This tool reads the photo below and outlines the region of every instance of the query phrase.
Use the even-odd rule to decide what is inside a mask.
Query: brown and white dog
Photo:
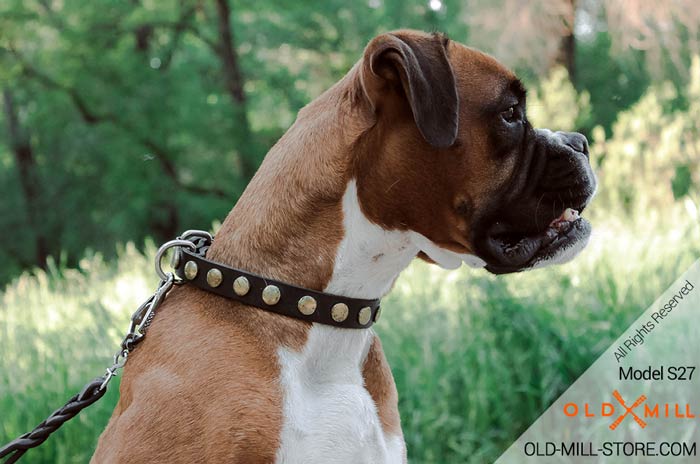
[[[207,258],[289,283],[351,297],[376,299],[388,293],[400,272],[417,256],[450,270],[464,263],[502,274],[569,260],[586,245],[591,226],[577,215],[591,199],[597,183],[589,165],[587,142],[583,135],[532,129],[525,116],[525,89],[513,74],[489,56],[437,35],[404,30],[378,36],[368,44],[362,59],[338,83],[301,110],[295,123],[272,149],[216,237]],[[160,309],[144,341],[130,357],[121,385],[121,398],[95,452],[93,463],[153,463],[400,463],[406,460],[394,381],[377,336],[369,329],[345,329],[300,321],[243,305],[185,285],[174,289]]]

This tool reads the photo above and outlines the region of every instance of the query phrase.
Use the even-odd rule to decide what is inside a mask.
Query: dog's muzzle
[[[582,134],[550,131],[545,129],[532,130],[524,155],[528,161],[526,170],[521,173],[520,187],[508,192],[502,206],[493,212],[477,242],[481,257],[487,262],[486,269],[497,274],[507,273],[569,261],[584,248],[588,241],[591,231],[591,224],[580,216],[595,193],[597,182],[589,161],[588,141]]]

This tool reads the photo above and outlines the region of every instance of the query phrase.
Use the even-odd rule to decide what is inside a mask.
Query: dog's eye
[[[501,116],[506,122],[511,123],[515,121],[517,116],[516,110],[515,106],[510,106],[507,110],[502,112]]]

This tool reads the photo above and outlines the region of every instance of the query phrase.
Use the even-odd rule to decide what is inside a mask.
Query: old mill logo
[[[618,404],[610,402],[603,402],[597,407],[588,403],[580,404],[573,402],[566,403],[563,408],[564,415],[572,418],[581,415],[586,418],[603,417],[613,418],[613,422],[608,427],[614,431],[628,416],[637,423],[640,428],[645,429],[648,420],[662,418],[691,419],[697,417],[691,411],[689,404],[669,403],[650,404],[646,395],[641,395],[633,402],[628,404],[617,389],[611,394]]]

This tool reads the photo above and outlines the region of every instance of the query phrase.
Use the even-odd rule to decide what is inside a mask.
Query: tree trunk
[[[576,9],[577,7],[576,0],[569,0],[569,14],[566,20],[568,31],[561,38],[556,62],[566,67],[571,82],[575,84],[576,75],[575,56],[576,47],[575,34],[575,27]]]
[[[38,179],[36,161],[29,137],[25,130],[21,127],[13,96],[9,89],[4,89],[3,94],[4,107],[6,117],[8,138],[18,170],[20,183],[25,200],[26,214],[30,229],[34,236],[34,261],[37,266],[45,269],[48,255],[48,247],[40,223],[41,212],[40,207],[40,185]]]
[[[148,24],[138,27],[134,32],[135,46],[137,51],[144,54],[149,51],[151,38],[153,37],[154,30],[152,26]]]
[[[236,149],[240,153],[242,173],[247,182],[252,178],[257,168],[256,151],[253,145],[253,139],[247,112],[247,101],[244,89],[244,82],[234,41],[230,19],[231,13],[230,5],[228,0],[216,0],[218,36],[217,51],[221,62],[226,89],[234,103],[235,119],[237,129],[241,135],[240,141],[242,145]]]

